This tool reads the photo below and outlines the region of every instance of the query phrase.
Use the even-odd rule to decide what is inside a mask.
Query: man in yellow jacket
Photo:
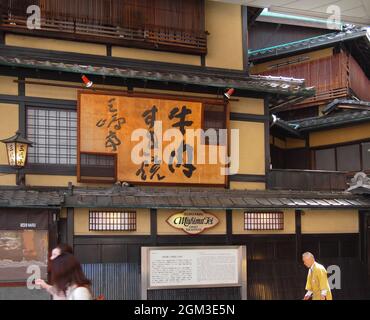
[[[332,296],[331,291],[329,284],[326,270],[323,265],[316,262],[314,257],[312,253],[307,252],[302,255],[302,259],[305,266],[309,269],[307,279],[306,288],[307,292],[305,296],[304,295],[304,300],[308,300],[312,298],[312,300],[332,300]]]

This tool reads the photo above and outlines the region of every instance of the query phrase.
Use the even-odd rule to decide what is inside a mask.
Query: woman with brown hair
[[[62,292],[58,292],[54,286],[47,283],[42,279],[36,279],[35,284],[46,290],[52,297],[53,300],[65,300],[66,298],[64,293]],[[73,254],[73,251],[72,247],[66,244],[58,244],[51,252],[48,265],[48,273],[50,276],[51,270],[51,265],[52,261],[62,254],[66,253]]]
[[[82,270],[82,268],[79,262],[72,254],[68,253],[63,253],[52,261],[51,266],[51,278],[53,285],[58,292],[64,293],[67,300],[92,300],[92,296],[90,287],[91,281],[87,279]]]
[[[68,253],[73,254],[73,250],[72,247],[67,244],[60,243],[51,251],[50,260],[54,260],[57,257],[63,253]]]

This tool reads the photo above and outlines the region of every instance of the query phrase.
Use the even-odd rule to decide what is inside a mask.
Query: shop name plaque
[[[198,234],[202,232],[206,229],[211,228],[215,226],[219,223],[219,219],[212,214],[197,210],[199,211],[186,210],[186,211],[179,213],[174,214],[167,219],[167,223],[174,228],[181,229],[185,232],[189,234]]]

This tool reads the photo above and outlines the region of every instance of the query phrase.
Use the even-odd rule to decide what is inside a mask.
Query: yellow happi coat
[[[321,291],[323,290],[327,290],[326,299],[328,300],[332,300],[332,296],[327,276],[327,272],[323,265],[319,264],[320,263],[315,262],[311,270],[309,270],[307,278],[306,289],[307,291],[311,291],[313,292],[312,297],[313,300],[320,300],[321,298]]]

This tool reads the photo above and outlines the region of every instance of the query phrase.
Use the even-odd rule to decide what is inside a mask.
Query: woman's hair
[[[57,289],[66,293],[67,288],[72,285],[76,285],[79,287],[83,286],[88,287],[91,285],[91,281],[87,279],[82,270],[81,264],[79,262],[72,254],[68,253],[63,253],[59,256],[51,261],[51,280],[52,284],[56,286]]]
[[[73,254],[73,250],[71,246],[67,244],[61,243],[57,245],[56,248],[60,249],[61,254],[66,253]]]
[[[51,269],[51,261],[57,257],[54,254],[53,256],[53,252],[55,249],[59,249],[60,253],[58,255],[65,253],[68,253],[73,254],[73,250],[72,247],[67,244],[61,243],[60,242],[50,253],[50,255],[47,268],[48,276],[48,280],[51,281],[50,277]]]

